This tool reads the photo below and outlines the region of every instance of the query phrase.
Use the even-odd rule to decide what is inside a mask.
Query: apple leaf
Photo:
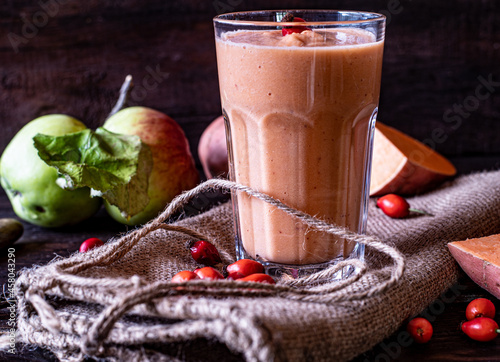
[[[149,202],[148,191],[148,181],[153,165],[152,155],[149,147],[142,142],[138,136],[112,133],[101,127],[94,131],[87,129],[79,132],[58,136],[52,136],[37,134],[33,139],[40,158],[50,166],[56,168],[62,177],[57,182],[62,188],[73,189],[83,187],[91,187],[93,196],[100,196],[113,205],[117,206],[125,217],[129,218],[141,212]]]

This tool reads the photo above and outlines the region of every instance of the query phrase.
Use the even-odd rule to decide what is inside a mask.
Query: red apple
[[[143,211],[129,218],[123,216],[118,208],[105,202],[106,211],[116,220],[124,224],[131,225],[142,224],[157,216],[173,198],[182,192],[196,186],[199,181],[199,175],[189,148],[189,143],[182,129],[175,121],[165,114],[150,108],[142,107],[130,107],[121,110],[107,119],[103,127],[111,132],[138,136],[142,142],[150,147],[153,159],[153,167],[149,177],[148,190],[149,202]]]
[[[200,139],[198,147],[198,153],[205,175],[208,179],[221,176],[224,177],[228,175],[228,154],[226,142],[224,118],[220,116],[213,121],[204,131]]]

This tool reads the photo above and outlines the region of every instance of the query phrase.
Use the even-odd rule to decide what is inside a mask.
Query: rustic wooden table
[[[404,326],[387,339],[380,343],[371,350],[355,358],[355,362],[375,361],[379,362],[396,360],[405,361],[500,361],[500,338],[488,343],[475,342],[464,335],[459,329],[460,322],[464,319],[465,310],[468,302],[478,297],[485,297],[493,300],[498,310],[496,319],[500,321],[500,301],[473,283],[464,273],[458,283],[429,305],[423,313],[434,325],[434,334],[432,340],[424,345],[410,344],[404,337]],[[45,229],[24,223],[24,234],[13,246],[15,250],[15,269],[17,273],[23,268],[47,263],[56,256],[66,257],[76,251],[83,240],[93,236],[106,240],[111,237],[126,231],[126,227],[113,221],[102,209],[97,215],[78,226],[55,230]],[[19,344],[15,355],[5,352],[0,352],[0,360],[19,361],[52,361],[56,358],[49,352],[41,348],[29,349]],[[8,331],[11,327],[9,325],[10,312],[3,296],[0,308],[0,332]],[[0,284],[5,285],[7,281],[8,269],[7,248],[0,251]],[[0,217],[15,217],[8,200],[2,190],[0,196]],[[231,360],[240,360],[239,356],[232,356]]]

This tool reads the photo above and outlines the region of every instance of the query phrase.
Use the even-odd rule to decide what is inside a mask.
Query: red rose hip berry
[[[256,261],[249,259],[241,259],[227,266],[226,270],[228,274],[228,279],[234,279],[234,280],[246,277],[252,274],[260,273],[264,273],[264,266],[260,263]]]
[[[172,283],[180,283],[196,279],[200,279],[196,273],[188,270],[183,270],[174,275],[171,280]]]
[[[217,264],[222,262],[219,252],[213,244],[207,241],[203,240],[198,240],[200,241],[193,242],[189,244],[189,248],[192,256],[195,261],[201,264],[208,266],[213,266]]]
[[[491,341],[497,337],[500,332],[499,326],[493,319],[485,317],[478,317],[466,322],[462,323],[461,330],[469,337],[474,340],[482,342],[487,342]]]
[[[427,343],[431,339],[433,332],[433,328],[430,322],[424,318],[418,317],[413,319],[408,323],[407,328],[408,333],[412,336],[415,341],[420,344]]]
[[[410,208],[410,205],[407,200],[400,196],[395,194],[388,194],[376,200],[377,201],[376,205],[388,216],[392,218],[404,218],[408,216],[410,212],[414,212],[431,216],[432,215],[422,210],[414,209]]]
[[[304,26],[294,26],[292,27],[283,27],[282,30],[282,36],[285,36],[294,33],[300,33],[306,30],[310,30],[308,27]],[[280,22],[305,22],[305,20],[299,17],[296,17],[290,13],[287,13]]]
[[[493,302],[488,299],[484,298],[477,298],[469,303],[466,309],[466,316],[467,320],[471,320],[479,317],[483,317],[494,318],[496,313],[496,310]]]
[[[206,267],[200,268],[195,270],[194,272],[200,279],[217,280],[224,279],[224,276],[217,270],[211,267],[207,266]]]
[[[274,280],[270,275],[262,273],[255,273],[239,279],[237,279],[237,282],[256,282],[270,284],[275,284]]]
[[[93,238],[86,239],[80,246],[79,251],[81,253],[83,253],[100,246],[104,245],[103,241],[98,238],[93,237]]]
[[[410,205],[405,199],[398,195],[393,194],[389,194],[382,197],[377,200],[377,206],[387,215],[393,218],[403,218],[408,216],[410,212],[409,211]]]

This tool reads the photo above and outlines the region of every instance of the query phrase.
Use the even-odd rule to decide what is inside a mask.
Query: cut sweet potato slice
[[[500,234],[454,242],[447,244],[448,248],[453,256],[464,271],[473,281],[496,297],[500,299]]]
[[[395,193],[403,195],[410,195],[425,192],[436,186],[447,178],[456,174],[456,169],[451,162],[431,148],[411,137],[387,125],[377,122],[374,140],[373,160],[370,190],[370,195],[374,196]]]

